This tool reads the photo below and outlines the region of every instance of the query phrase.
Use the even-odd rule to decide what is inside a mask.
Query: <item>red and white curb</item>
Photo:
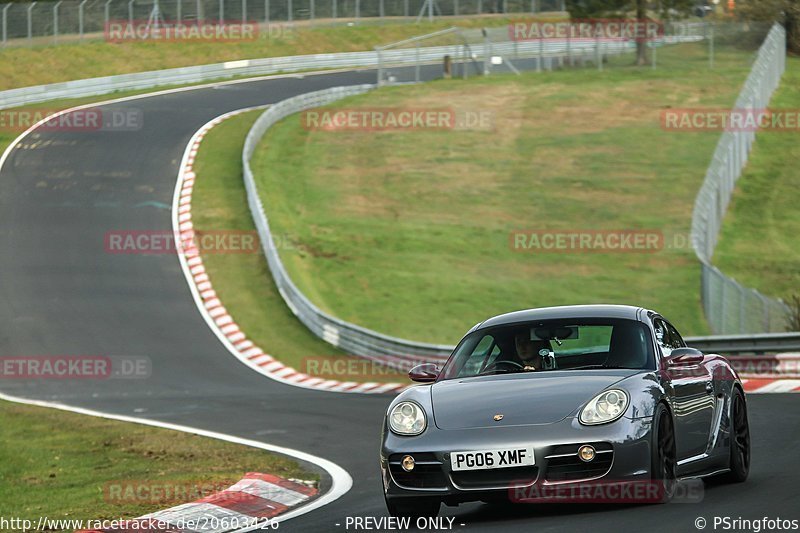
[[[790,379],[779,377],[755,377],[741,378],[745,392],[750,394],[771,393],[800,393],[800,379]]]
[[[269,474],[247,473],[243,479],[227,489],[213,494],[194,502],[180,505],[131,520],[131,524],[138,526],[134,531],[161,531],[180,532],[201,531],[205,533],[223,533],[250,529],[265,530],[277,528],[277,523],[272,523],[272,519],[286,512],[293,507],[303,504],[317,496],[318,492],[317,488],[294,480],[289,480]],[[83,530],[78,533],[119,533],[133,529],[116,529],[114,530]]]
[[[280,362],[249,340],[222,303],[214,290],[199,251],[193,243],[194,231],[192,220],[192,194],[197,176],[193,170],[196,157],[203,138],[211,129],[225,120],[241,113],[266,107],[262,106],[234,111],[213,119],[197,131],[188,144],[180,166],[173,202],[173,228],[176,235],[178,254],[184,273],[198,308],[209,326],[230,352],[246,365],[270,378],[286,384],[311,389],[335,392],[376,394],[381,393],[395,393],[403,390],[410,385],[401,383],[381,383],[371,382],[363,383],[348,381],[328,380],[303,373]]]

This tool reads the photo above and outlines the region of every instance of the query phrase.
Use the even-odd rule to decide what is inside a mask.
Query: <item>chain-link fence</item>
[[[159,21],[163,23],[220,22],[280,23],[305,21],[323,24],[345,23],[360,19],[398,18],[413,21],[421,17],[458,16],[499,13],[515,14],[564,10],[563,0],[49,0],[36,2],[0,4],[0,46],[62,43],[102,38],[105,30],[111,22]]]
[[[755,290],[743,286],[714,267],[711,262],[725,214],[736,183],[747,161],[750,150],[755,139],[755,130],[741,128],[724,132],[718,143],[702,187],[696,199],[692,222],[692,242],[696,253],[702,264],[702,299],[705,315],[713,332],[718,334],[771,332],[786,331],[789,309],[782,301],[767,297]],[[734,107],[734,111],[766,109],[785,69],[786,53],[786,31],[778,24],[774,24],[760,48],[755,62]]]

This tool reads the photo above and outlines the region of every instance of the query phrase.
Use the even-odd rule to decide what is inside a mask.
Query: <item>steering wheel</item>
[[[516,370],[523,370],[524,366],[516,361],[508,360],[503,360],[501,361],[496,361],[494,362],[484,369],[484,372],[494,371],[497,372],[510,372]],[[511,367],[504,370],[499,369],[502,366],[506,366]]]

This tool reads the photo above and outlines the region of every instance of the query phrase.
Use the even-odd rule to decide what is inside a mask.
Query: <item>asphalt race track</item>
[[[0,356],[39,355],[109,355],[150,357],[154,367],[150,378],[141,380],[0,380],[0,391],[11,395],[195,427],[301,450],[336,462],[350,473],[355,483],[350,492],[328,506],[280,524],[283,531],[345,531],[346,516],[386,516],[378,471],[379,427],[390,396],[352,395],[312,391],[279,384],[243,366],[221,345],[196,308],[175,255],[114,255],[104,251],[104,233],[116,230],[172,230],[170,211],[179,161],[192,134],[211,118],[238,108],[273,103],[293,95],[331,86],[373,82],[376,74],[362,71],[261,80],[161,95],[107,106],[144,111],[143,129],[129,132],[33,132],[13,151],[0,172],[0,336]],[[703,503],[634,506],[610,505],[500,507],[476,504],[443,510],[443,515],[456,516],[454,528],[476,531],[655,531],[696,531],[695,518],[704,517],[713,531],[713,517],[800,519],[795,449],[800,439],[800,412],[796,396],[785,394],[750,395],[749,400],[754,454],[749,481],[741,486],[706,484]]]

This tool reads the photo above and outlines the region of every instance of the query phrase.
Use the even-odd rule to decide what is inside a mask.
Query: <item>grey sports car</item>
[[[411,379],[424,384],[407,389],[390,404],[383,427],[380,461],[386,505],[392,516],[436,516],[442,503],[453,506],[466,501],[537,501],[558,494],[572,494],[567,489],[589,485],[608,487],[641,483],[648,484],[643,501],[666,501],[672,496],[677,479],[721,475],[734,482],[745,481],[749,472],[750,438],[745,395],[739,377],[726,359],[688,347],[676,329],[658,313],[642,308],[612,305],[585,305],[534,309],[504,314],[477,324],[465,335],[441,369],[432,364],[419,365],[409,373]]]

